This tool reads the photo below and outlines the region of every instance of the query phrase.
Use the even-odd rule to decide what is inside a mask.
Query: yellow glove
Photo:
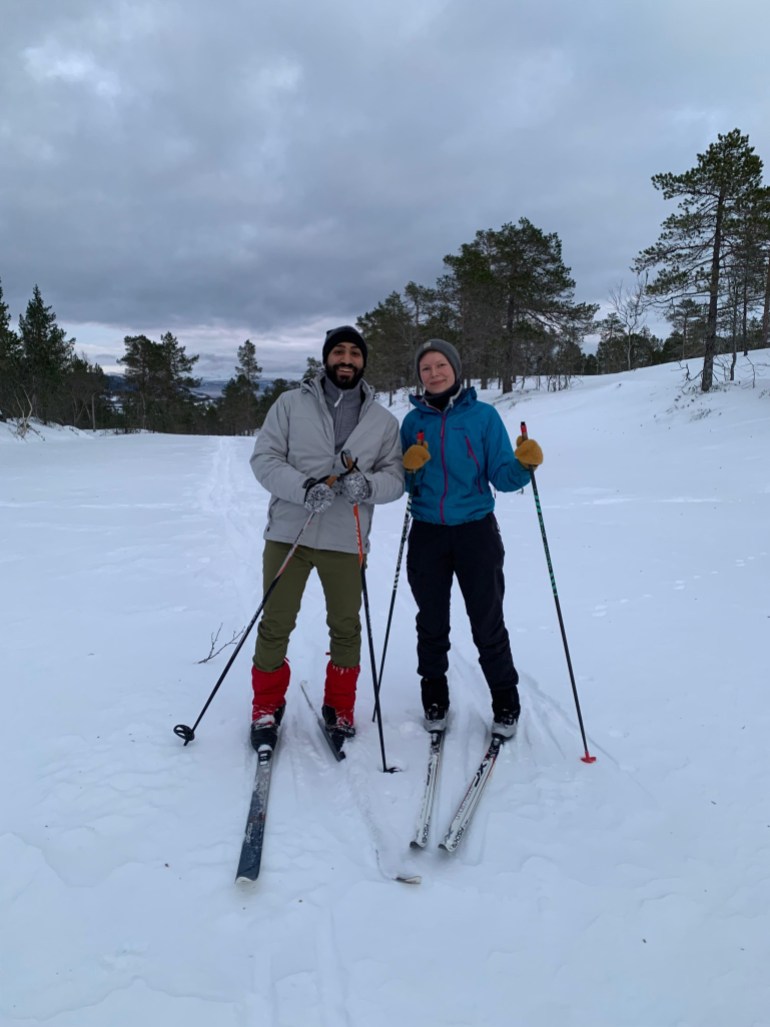
[[[516,447],[514,455],[522,465],[529,469],[535,468],[539,466],[543,463],[543,455],[542,450],[538,443],[533,439],[519,435],[517,438]]]
[[[403,465],[407,472],[413,473],[419,471],[431,458],[426,441],[413,445],[408,448],[403,455]]]

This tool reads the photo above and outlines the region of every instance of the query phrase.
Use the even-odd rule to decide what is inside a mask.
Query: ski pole
[[[586,763],[595,763],[596,757],[589,754],[578,694],[558,594],[546,533],[534,468],[530,467],[531,481],[540,528],[558,617],[577,715],[584,748],[584,755],[580,759]],[[526,422],[521,421],[521,435],[524,440],[528,438]]]
[[[417,494],[418,488],[416,481],[417,475],[413,470],[409,472],[412,479],[407,501],[403,526],[398,553],[395,575],[381,659],[378,682],[381,689],[383,672],[389,637],[400,573],[401,566],[411,513],[412,497]],[[417,435],[417,443],[424,445],[427,451],[427,445],[425,441],[424,432],[420,431]]]
[[[382,717],[379,696],[379,687],[369,605],[368,593],[365,570],[365,562],[358,502],[353,506],[362,588],[362,593],[365,616],[374,693],[374,714],[377,721],[383,768],[384,773],[396,773],[397,767],[388,767],[386,758]],[[343,451],[341,455],[342,462],[347,468],[349,473],[357,468],[357,461],[353,460],[347,451]]]
[[[185,746],[195,738],[195,731],[226,676],[241,648],[257,620],[299,545],[301,538],[315,515],[315,511],[311,511],[286,556],[277,573],[264,594],[263,598],[226,665],[207,700],[192,727],[182,724],[176,725],[173,730],[176,735],[184,740]]]
[[[412,495],[409,494],[407,501],[402,532],[398,551],[395,575],[385,633],[378,677],[378,691],[381,687],[384,667],[394,609],[404,549],[407,536],[411,512]],[[375,720],[376,708],[371,719]]]

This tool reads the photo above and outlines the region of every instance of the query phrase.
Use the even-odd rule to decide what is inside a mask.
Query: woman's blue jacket
[[[481,519],[494,510],[494,498],[490,484],[497,490],[507,492],[521,489],[531,482],[531,474],[516,458],[505,426],[496,409],[489,404],[478,400],[474,388],[466,388],[443,412],[430,407],[422,397],[410,396],[413,409],[405,417],[401,427],[401,439],[403,451],[424,438],[432,457],[416,475],[407,473],[407,489],[412,495],[411,513],[416,520],[445,525],[456,525]]]

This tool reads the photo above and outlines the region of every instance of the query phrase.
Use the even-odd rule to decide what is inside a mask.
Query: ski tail
[[[426,848],[429,839],[431,820],[437,792],[443,749],[443,743],[446,730],[430,732],[430,745],[424,789],[415,834],[410,844],[412,848]]]

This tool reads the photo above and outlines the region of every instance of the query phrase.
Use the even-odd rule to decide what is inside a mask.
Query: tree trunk
[[[725,187],[721,188],[717,209],[709,288],[709,303],[705,343],[702,382],[701,388],[704,393],[710,391],[713,383],[713,370],[716,345],[719,285],[722,232],[725,198]]]
[[[732,355],[730,371],[730,381],[734,381],[734,370],[737,360],[737,344],[738,330],[737,323],[738,319],[737,300],[733,308],[731,335],[731,347]]]
[[[766,280],[762,326],[761,348],[767,348],[769,344],[770,330],[770,254],[768,257],[768,267]]]
[[[512,370],[514,355],[514,342],[512,338],[503,349],[504,356],[501,362],[500,384],[502,393],[507,394],[513,391],[513,379]]]

